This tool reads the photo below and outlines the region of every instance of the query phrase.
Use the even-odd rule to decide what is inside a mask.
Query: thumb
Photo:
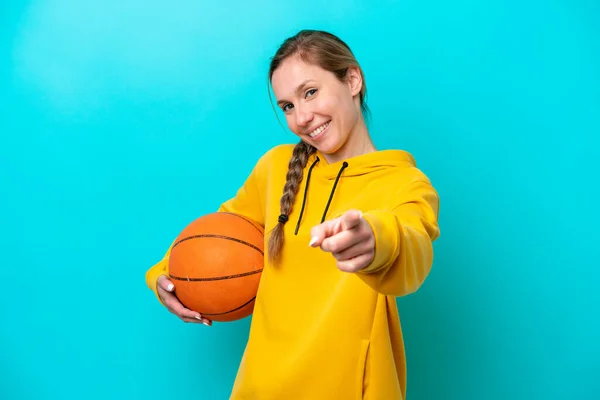
[[[349,230],[357,226],[359,223],[362,217],[362,212],[361,212],[357,210],[348,210],[341,218],[341,229],[344,230]]]
[[[174,290],[174,286],[172,282],[168,279],[166,275],[160,275],[157,282],[160,287],[168,292],[172,292]]]

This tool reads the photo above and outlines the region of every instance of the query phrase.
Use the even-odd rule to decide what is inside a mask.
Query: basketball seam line
[[[177,245],[183,242],[189,240],[197,238],[215,238],[228,240],[237,242],[248,246],[258,251],[264,256],[264,252],[258,247],[252,244],[245,241],[227,236],[222,235],[204,234],[199,235],[195,235],[186,237],[180,240],[172,246],[171,252]]]
[[[259,273],[263,270],[261,269],[257,270],[233,275],[225,276],[214,277],[204,278],[196,278],[182,277],[169,274],[169,277],[176,280],[185,281],[209,281],[224,280],[242,277]]]
[[[249,304],[254,300],[255,300],[256,296],[254,296],[248,301],[242,305],[236,308],[225,312],[219,313],[208,313],[200,312],[201,315],[212,316],[222,315],[237,311],[238,310],[244,307]]]
[[[264,234],[264,232],[255,225],[256,224],[249,219],[248,219],[238,214],[233,213],[229,212],[223,212],[223,213],[241,218],[242,219],[249,223],[258,231],[262,234]]]

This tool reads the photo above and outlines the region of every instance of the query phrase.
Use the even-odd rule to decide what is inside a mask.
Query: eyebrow
[[[312,79],[306,79],[308,80],[304,80],[300,85],[298,85],[295,91],[295,93],[300,93],[305,87],[309,83],[313,81]],[[277,105],[281,105],[285,103],[288,103],[288,101],[284,99],[282,99],[277,102]]]

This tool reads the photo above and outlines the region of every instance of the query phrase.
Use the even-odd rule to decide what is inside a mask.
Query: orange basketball
[[[175,294],[184,306],[213,321],[221,322],[238,320],[250,315],[253,311],[256,294],[264,263],[264,230],[258,223],[240,215],[224,212],[217,212],[200,217],[188,225],[178,236],[172,247],[169,259],[169,276],[175,287]]]

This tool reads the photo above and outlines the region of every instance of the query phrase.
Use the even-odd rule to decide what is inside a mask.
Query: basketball
[[[175,287],[175,294],[184,306],[213,321],[225,322],[242,319],[252,314],[259,283],[264,263],[264,231],[261,225],[241,215],[225,212],[217,212],[202,216],[186,226],[176,239],[171,249],[169,260],[169,277]]]

